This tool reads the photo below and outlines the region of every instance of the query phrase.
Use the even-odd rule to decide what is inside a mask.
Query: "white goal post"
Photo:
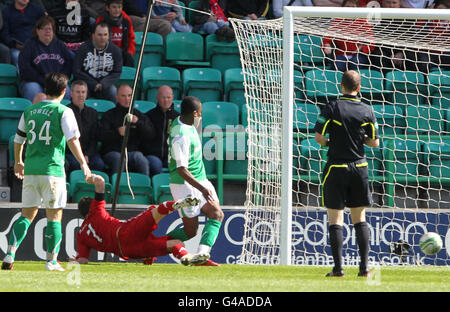
[[[320,179],[311,175],[321,176],[321,172],[302,167],[294,162],[297,156],[299,163],[303,161],[295,152],[293,142],[299,137],[292,125],[298,123],[295,106],[299,99],[316,105],[325,103],[308,98],[306,86],[300,87],[296,85],[297,73],[307,67],[299,64],[303,51],[297,47],[300,34],[313,35],[323,39],[331,36],[345,40],[359,41],[364,43],[402,49],[417,56],[423,48],[429,57],[434,53],[450,52],[450,37],[436,37],[420,34],[410,25],[439,20],[450,20],[450,10],[323,7],[285,7],[282,19],[262,21],[247,21],[231,19],[240,49],[248,114],[249,158],[246,223],[244,243],[241,259],[241,263],[262,263],[288,265],[299,262],[292,260],[296,255],[293,246],[293,235],[306,232],[307,222],[297,226],[298,233],[293,233],[293,211],[307,211],[311,200],[308,194],[310,190],[309,185],[304,192],[293,190],[294,175],[301,176],[300,171],[307,170],[308,182],[315,181],[316,193],[320,193]],[[403,125],[389,124],[386,118],[386,127],[401,128],[402,135],[392,134],[382,153],[383,159],[374,159],[384,163],[380,180],[388,198],[380,207],[379,212],[387,216],[374,216],[372,232],[379,236],[373,240],[395,243],[398,237],[407,239],[411,234],[410,243],[416,253],[418,237],[423,232],[441,229],[449,224],[450,216],[448,195],[450,176],[438,177],[419,174],[415,179],[406,173],[407,178],[401,179],[389,171],[392,165],[397,169],[396,159],[397,148],[391,146],[396,139],[409,140],[410,124]],[[420,210],[408,209],[418,207],[401,207],[398,211],[403,217],[397,217],[397,211],[386,208],[394,208],[399,197],[393,194],[402,184],[413,185],[421,192],[432,193],[425,185],[439,183],[432,191],[442,192],[446,194],[437,200],[437,209]],[[366,19],[376,28],[380,20],[398,20],[398,32],[380,32],[369,38],[350,30],[347,35],[339,30],[326,30],[333,19]],[[423,116],[431,127],[428,132],[420,130],[414,134],[417,144],[425,144],[441,136],[449,140],[450,129],[445,122],[447,108],[438,107],[438,117]],[[395,104],[401,99],[406,99],[402,106],[405,111],[415,107],[410,98],[423,95],[393,86],[395,92],[380,90],[383,100],[375,100],[371,91],[368,100],[381,101],[380,105]],[[394,222],[397,218],[400,226],[389,224],[394,227],[403,227],[402,231],[395,229],[388,235],[389,230],[384,228],[381,220],[390,218],[392,212]],[[389,81],[389,76],[397,69],[380,66],[379,70],[383,76],[383,86],[389,83],[395,85],[398,81]],[[438,91],[430,92],[427,101],[446,99],[450,92],[442,94],[438,86]],[[432,263],[449,264],[449,253],[445,251],[433,259]],[[325,61],[307,63],[310,69],[326,70]],[[302,208],[292,202],[297,191],[299,197],[308,198]],[[415,85],[416,90],[429,89],[429,85],[422,80],[416,80]],[[270,148],[275,149],[276,158],[260,159],[262,154],[268,154]],[[441,117],[443,124],[433,133],[431,122],[440,122]],[[447,172],[449,164],[445,158],[439,158],[440,164]],[[315,257],[324,252],[325,245],[312,251]],[[433,165],[421,163],[415,167],[424,166],[429,173]],[[403,197],[406,206],[411,196],[407,194]],[[321,234],[326,246],[326,228]],[[271,166],[272,170],[268,175],[263,169]],[[446,140],[442,145],[447,150],[450,142]],[[264,229],[265,233],[257,233],[255,227]],[[413,215],[409,223],[404,223],[409,214]],[[323,96],[328,90],[315,90]],[[296,94],[304,92],[305,98],[299,98]],[[270,236],[270,232],[276,236],[265,239],[260,237]],[[317,151],[322,162],[323,151]],[[322,49],[322,46],[315,46],[310,49]],[[407,159],[405,167],[412,167]],[[431,76],[431,71],[420,76]],[[297,252],[304,254],[307,259],[306,250]],[[302,79],[308,79],[302,71]],[[319,86],[327,86],[328,80]],[[421,145],[420,154],[426,148]],[[314,220],[306,214],[306,219]],[[385,253],[380,246],[380,254]],[[300,237],[295,243],[303,241]],[[428,70],[429,64],[424,62]],[[374,90],[379,87],[371,86]]]

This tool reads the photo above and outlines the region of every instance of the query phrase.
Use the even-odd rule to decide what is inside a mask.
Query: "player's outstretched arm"
[[[105,181],[102,176],[94,174],[91,174],[86,180],[88,184],[94,184],[95,188],[95,192],[98,193],[102,194],[105,193]]]
[[[328,146],[329,142],[329,140],[323,135],[317,132],[315,134],[315,139],[318,144],[324,147]]]
[[[364,144],[372,148],[377,148],[379,145],[379,139],[372,139],[366,135],[364,140]]]
[[[92,174],[89,168],[85,158],[78,138],[75,137],[67,141],[67,144],[72,153],[78,161],[87,181],[88,177]]]

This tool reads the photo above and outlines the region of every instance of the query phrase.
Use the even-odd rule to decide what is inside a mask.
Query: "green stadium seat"
[[[85,196],[94,198],[95,194],[95,185],[89,184],[85,181],[85,177],[82,170],[74,170],[70,173],[69,178],[70,184],[69,193],[68,193],[71,199],[71,202],[77,203]],[[109,178],[107,174],[103,172],[93,170],[92,173],[99,175],[103,177],[105,181],[105,201],[109,203],[111,202],[111,186]]]
[[[0,97],[18,97],[18,77],[17,70],[16,66],[10,64],[0,63]]]
[[[236,135],[233,135],[231,139],[229,137],[225,140],[224,149],[224,168],[223,166],[224,179],[229,179],[232,177],[236,180],[246,180],[248,167],[248,161],[247,154],[248,150],[247,137],[245,136],[245,132],[241,133],[236,133]]]
[[[203,161],[206,173],[208,178],[213,177],[215,180],[217,177],[217,160],[220,158],[218,154],[219,152],[218,145],[218,141],[217,143],[218,138],[223,136],[208,135],[207,133],[203,133],[202,139],[203,155]]]
[[[360,69],[359,72],[361,76],[361,88],[360,93],[363,101],[368,103],[372,105],[387,103],[389,103],[384,100],[387,99],[389,93],[384,90],[384,78],[381,72],[374,70],[364,69]]]
[[[305,77],[306,101],[310,101],[313,103],[325,105],[329,101],[338,97],[340,93],[340,84],[342,77],[343,73],[338,71],[327,70],[319,69],[314,69],[306,72]]]
[[[419,72],[405,71],[395,70],[390,72],[386,73],[386,79],[385,90],[390,91],[391,97],[389,100],[393,105],[400,105],[404,106],[409,105],[419,105],[424,104],[425,100],[425,96],[428,88],[425,83],[425,79],[423,74]]]
[[[444,123],[445,121],[445,128],[448,136],[450,133],[450,109],[449,107],[446,111],[446,117]]]
[[[122,84],[127,84],[131,87],[133,87],[134,81],[136,74],[136,68],[132,67],[123,66],[122,68],[122,72],[119,79],[115,84],[117,86],[121,85]]]
[[[438,108],[431,105],[421,105],[417,106],[413,105],[407,105],[405,114],[406,120],[406,134],[427,135],[439,135],[444,133],[445,129],[445,118],[444,111],[442,111]]]
[[[392,175],[393,180],[398,183],[413,183],[415,184],[419,182],[418,178],[423,172],[424,155],[422,151],[422,142],[419,140],[402,139],[398,138],[393,140],[388,140],[384,149],[384,166],[388,174]]]
[[[303,72],[319,67],[325,67],[325,61],[324,63],[325,56],[323,51],[321,47],[322,45],[322,40],[319,36],[305,35],[301,35],[299,36],[295,36],[294,41],[294,63],[298,64],[300,70]]]
[[[427,169],[428,168],[430,183],[437,184],[441,184],[450,185],[450,140],[445,140],[438,142],[439,141],[424,142],[425,163]]]
[[[153,191],[153,195],[154,203],[157,204],[161,203],[165,201],[169,201],[173,200],[173,197],[170,190],[169,183],[170,177],[169,173],[161,173],[153,176],[152,179]]]
[[[244,79],[243,72],[241,68],[231,68],[224,71],[224,85],[225,97],[227,101],[235,103],[241,107],[246,104],[244,83]]]
[[[240,68],[241,66],[240,55],[236,39],[232,42],[222,41],[217,40],[215,33],[210,35],[206,36],[205,42],[206,46],[206,60],[209,61],[211,67],[215,68],[220,70],[223,75],[227,69],[234,68]]]
[[[0,98],[0,144],[8,144],[11,136],[16,133],[19,121],[22,114],[26,107],[32,105],[31,101],[23,98],[18,98],[12,97],[8,98]]]
[[[166,43],[165,50],[165,59],[167,65],[179,68],[196,67],[209,67],[210,63],[204,60],[204,43],[202,35],[195,33],[183,32],[169,33],[165,39]]]
[[[144,47],[144,52],[142,61],[141,65],[141,69],[152,66],[162,66],[165,58],[165,54],[163,37],[159,34],[150,32],[147,33],[146,43]],[[135,67],[137,64],[142,45],[143,32],[135,32],[136,52],[134,56],[135,62]]]
[[[311,182],[319,182],[322,171],[326,163],[326,150],[321,148],[321,146],[316,142],[314,138],[301,139],[299,146],[297,140],[294,140],[294,149],[293,153],[294,157],[293,166],[294,164],[294,170],[300,168],[300,179]],[[294,172],[294,174],[298,174],[298,172]]]
[[[450,108],[450,71],[445,71],[437,70],[429,73],[428,78],[427,76],[428,82],[428,88],[429,88],[428,92],[430,96],[432,105],[439,108],[444,109]]]
[[[181,113],[181,104],[182,100],[173,100],[174,109],[178,112]]]
[[[96,109],[98,113],[98,118],[100,119],[105,112],[111,109],[116,107],[115,103],[111,101],[102,99],[88,99],[85,101],[85,105],[92,108]]]
[[[142,90],[144,95],[144,99],[148,101],[157,102],[156,97],[159,87],[163,85],[167,85],[171,87],[173,91],[174,97],[177,100],[181,98],[182,91],[182,87],[181,76],[179,70],[175,68],[169,67],[156,67],[148,67],[143,70],[142,79]]]
[[[379,133],[381,137],[388,136],[398,135],[402,135],[405,131],[406,123],[404,115],[402,108],[394,105],[386,105],[378,104],[376,105],[372,105],[373,110],[379,126]]]
[[[136,100],[134,103],[134,108],[138,109],[141,112],[145,114],[146,113],[157,106],[157,104],[153,102],[149,101],[140,100]]]
[[[365,149],[366,157],[368,164],[369,179],[373,181],[383,181],[384,179],[383,162],[383,151],[381,147],[382,143],[380,141],[380,147],[376,148],[372,148],[367,146],[364,146]]]
[[[129,181],[131,188],[132,194],[130,190],[128,185],[127,176],[127,172],[122,172],[119,187],[117,203],[120,204],[137,204],[148,205],[152,203],[152,194],[153,194],[151,181],[149,176],[143,174],[132,172],[128,173],[129,177]],[[111,178],[113,190],[115,190],[117,181],[117,173],[114,173]],[[133,192],[134,196],[134,200],[132,196]]]
[[[188,2],[188,8],[195,9],[200,2],[201,1],[195,0],[190,0],[192,1]],[[188,23],[192,23],[192,16],[193,12],[192,10],[188,10],[187,15],[186,13],[185,18]]]
[[[223,130],[227,130],[227,126],[233,128],[239,125],[239,108],[236,104],[229,102],[217,101],[212,102],[204,102],[202,106],[202,125],[203,129],[214,127],[217,129],[217,127]]]
[[[294,85],[295,101],[298,102],[302,102],[306,99],[305,95],[304,76],[300,71],[296,70],[294,70]]]
[[[308,132],[312,133],[318,117],[320,113],[320,110],[318,106],[314,104],[296,103],[294,107],[294,129],[301,132]]]
[[[195,96],[203,102],[214,101],[221,101],[223,89],[222,84],[222,75],[220,71],[216,69],[212,68],[190,68],[184,70],[182,75],[184,95],[187,96]]]

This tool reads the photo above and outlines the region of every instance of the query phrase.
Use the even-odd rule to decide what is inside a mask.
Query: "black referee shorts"
[[[373,202],[370,191],[368,177],[368,163],[364,160],[360,160],[352,163],[340,163],[340,164],[328,162],[324,168],[322,180],[322,206],[328,208],[341,210],[348,206],[350,208],[371,206]]]

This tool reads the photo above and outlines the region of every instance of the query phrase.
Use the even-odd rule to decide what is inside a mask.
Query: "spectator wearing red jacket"
[[[134,59],[133,57],[136,52],[136,47],[135,36],[131,19],[123,10],[123,0],[106,0],[105,14],[99,16],[96,22],[97,23],[104,21],[109,25],[111,34],[111,41],[120,48],[122,49],[123,61],[123,66],[134,67]]]
[[[370,44],[354,41],[325,37],[322,44],[323,51],[328,57],[333,58],[336,69],[343,71],[365,67],[369,64],[368,55],[374,50],[374,46]],[[374,37],[372,27],[367,20],[363,18],[351,19],[346,19],[336,18],[331,23],[328,29],[341,33],[351,33],[355,34],[356,33],[362,37],[370,39]],[[344,0],[342,7],[358,7],[359,3],[358,0]]]

